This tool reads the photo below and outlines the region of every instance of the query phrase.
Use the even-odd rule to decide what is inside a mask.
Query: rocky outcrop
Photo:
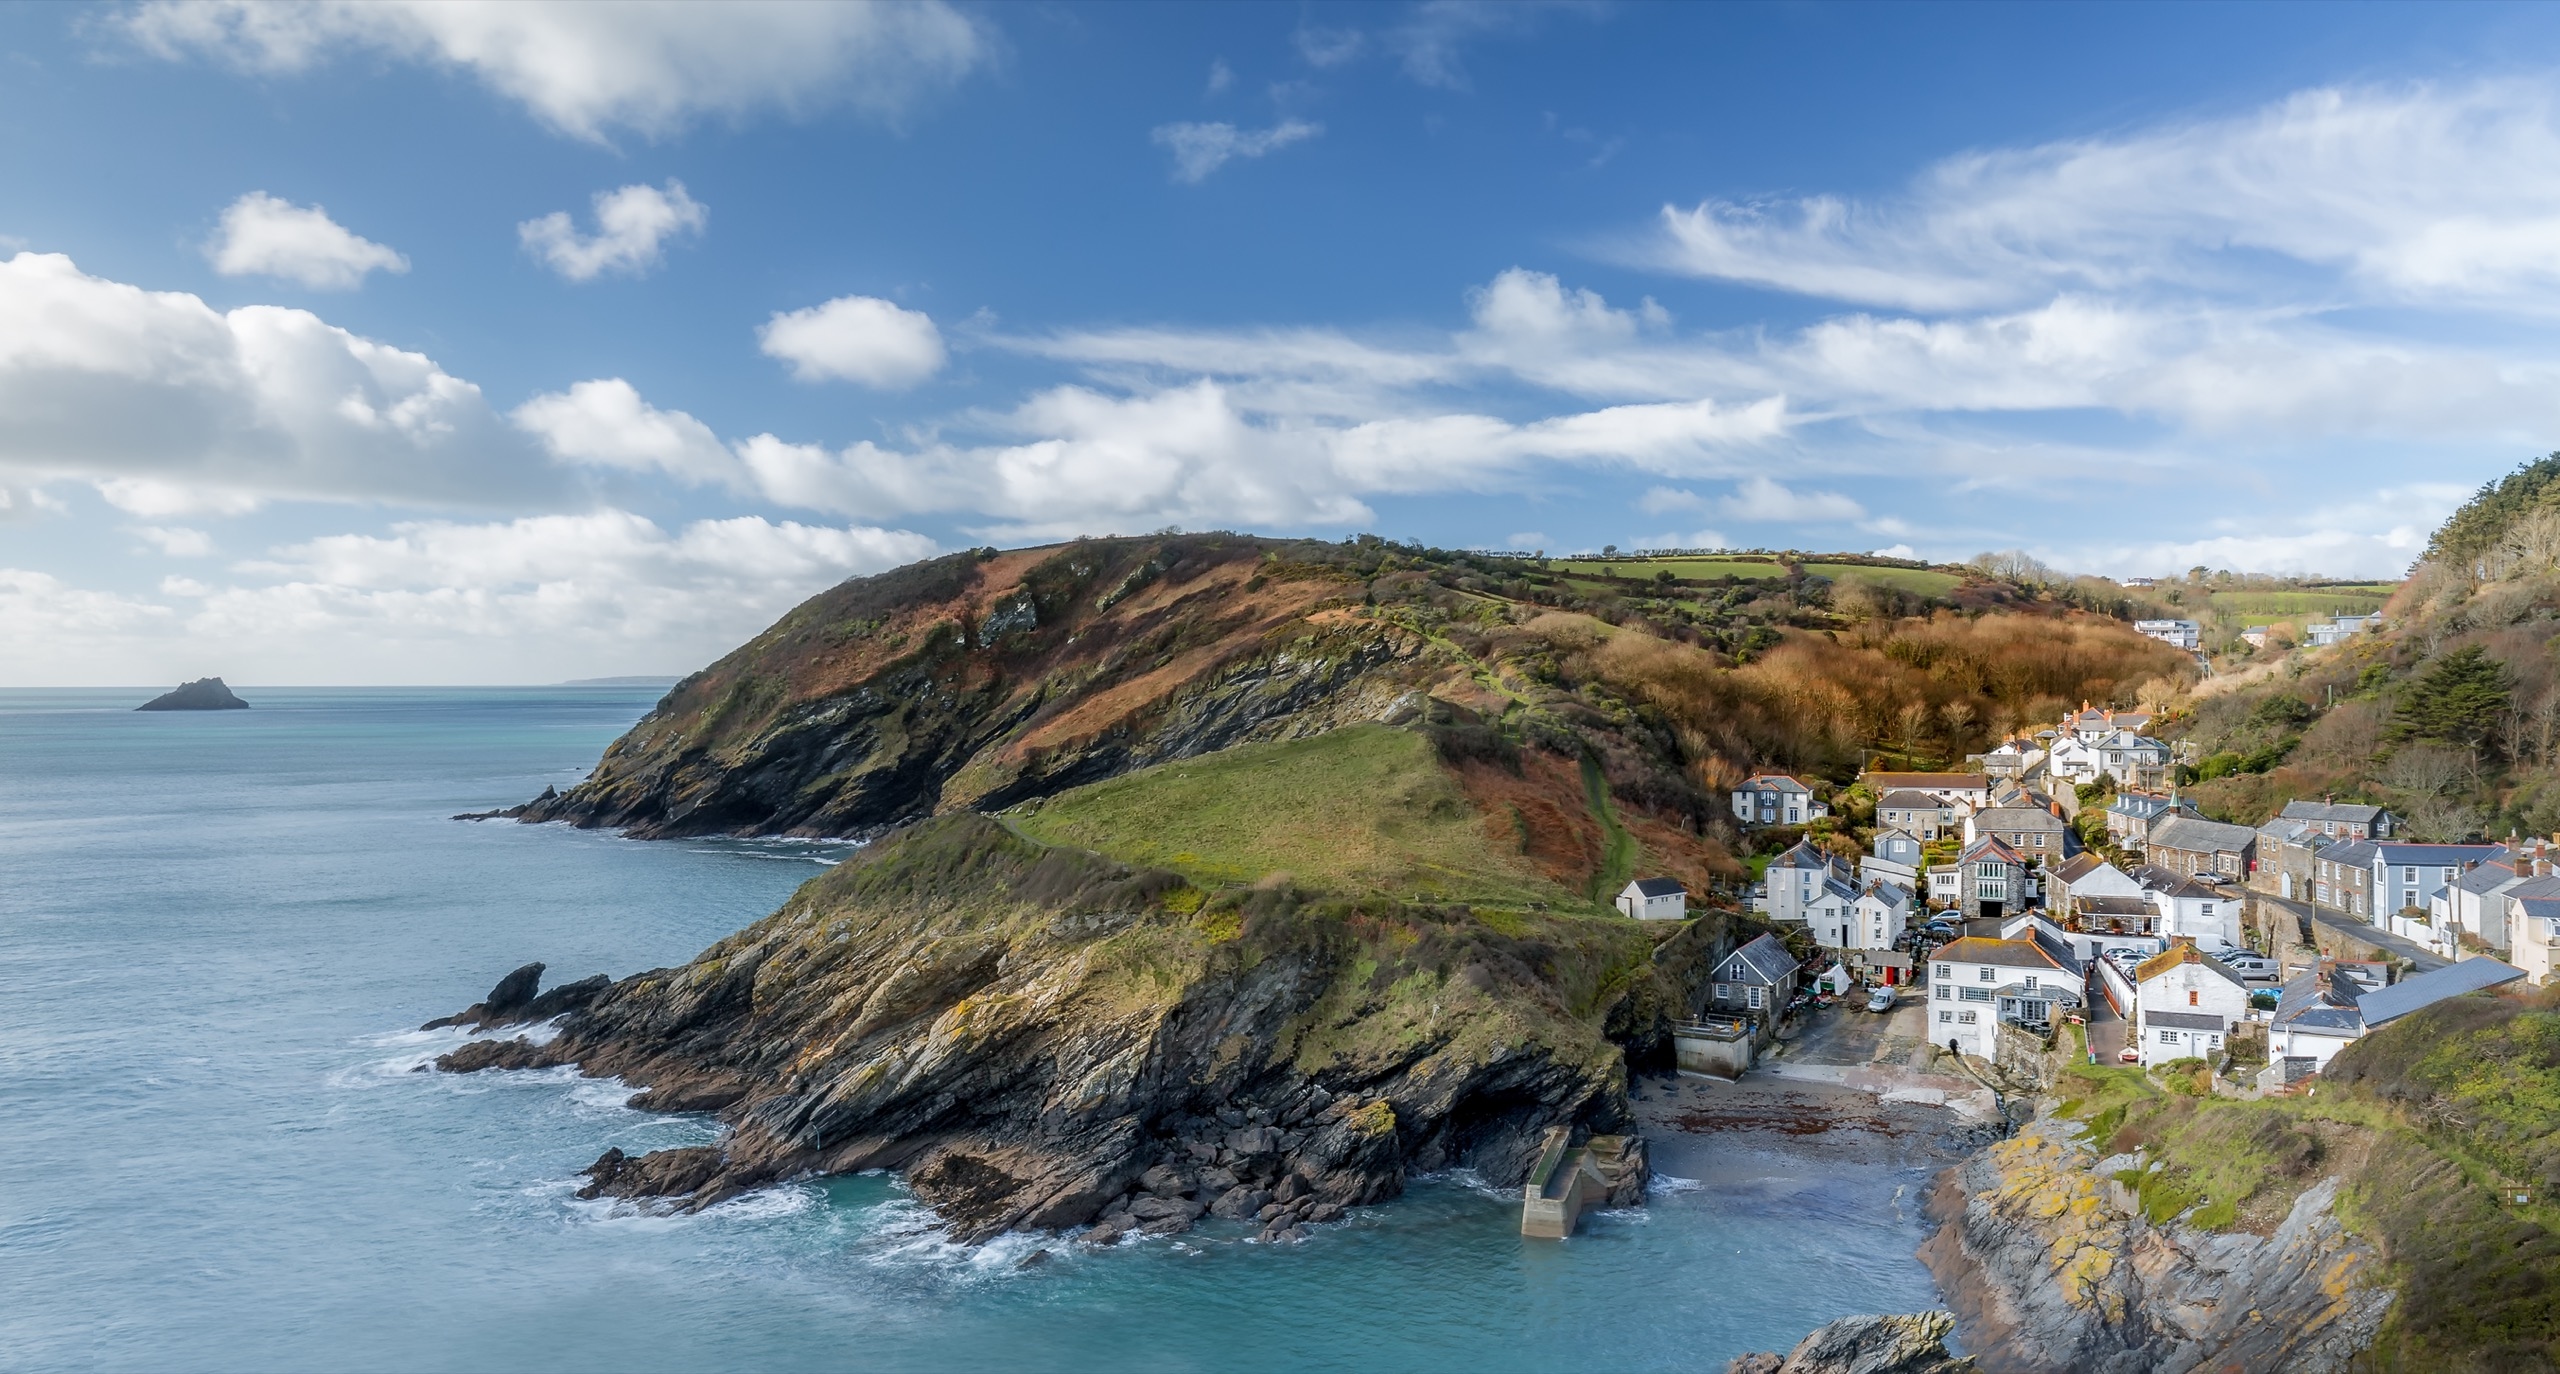
[[[479,1031],[500,1026],[539,1023],[588,1005],[608,989],[612,981],[604,975],[597,975],[541,993],[538,985],[547,965],[534,961],[507,974],[482,1001],[457,1014],[428,1021],[421,1028],[429,1030],[460,1026]]]
[[[134,709],[141,711],[207,711],[249,709],[249,704],[236,696],[218,676],[186,683]]]
[[[2303,1192],[2271,1235],[2203,1231],[2179,1221],[2153,1226],[2116,1174],[2136,1166],[2131,1155],[2099,1160],[2075,1123],[2047,1118],[1943,1175],[1929,1202],[1939,1229],[1921,1251],[1962,1324],[1965,1342],[1987,1372],[2073,1369],[2098,1374],[2175,1374],[2204,1369],[2339,1371],[2371,1343],[2392,1302],[2376,1252],[2347,1233],[2332,1212],[2337,1182],[2323,1181]]]
[[[1467,1164],[1497,1184],[1518,1185],[1547,1126],[1611,1133],[1627,1123],[1625,1058],[1607,1030],[1653,1035],[1732,941],[1716,920],[1662,933],[1631,923],[1524,915],[1503,935],[1461,910],[1303,895],[1280,883],[1207,895],[1174,875],[1021,840],[992,819],[964,813],[901,830],[805,886],[780,912],[714,946],[691,964],[623,978],[564,1015],[550,1043],[476,1041],[439,1062],[447,1071],[568,1064],[644,1087],[635,1107],[716,1112],[732,1128],[720,1146],[600,1160],[589,1174],[592,1195],[661,1199],[695,1209],[779,1178],[897,1168],[962,1238],[1094,1224],[1096,1237],[1182,1230],[1206,1216],[1253,1222],[1272,1241],[1399,1191],[1410,1172]],[[466,1016],[476,1025],[528,1015],[535,977],[520,969]]]
[[[963,806],[990,810],[1145,766],[1263,739],[1302,737],[1352,723],[1412,716],[1430,682],[1464,675],[1421,635],[1337,613],[1360,585],[1331,568],[1285,562],[1286,544],[1231,535],[1093,541],[1043,549],[959,554],[845,584],[806,603],[756,639],[676,687],[575,787],[490,816],[621,828],[641,838],[723,833],[854,837]]]
[[[1954,1319],[1944,1311],[1904,1315],[1869,1315],[1841,1318],[1813,1331],[1784,1356],[1766,1352],[1742,1355],[1729,1363],[1726,1374],[1973,1374],[1979,1367],[1973,1360],[1951,1354],[1946,1344]]]

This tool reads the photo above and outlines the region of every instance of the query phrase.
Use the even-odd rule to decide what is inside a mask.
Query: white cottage
[[[2239,974],[2200,951],[2192,940],[2182,939],[2135,967],[2139,1021],[2138,1049],[2145,1068],[2182,1058],[2212,1058],[2220,1054],[2233,1026],[2247,1018],[2250,992]]]
[[[1638,878],[1628,883],[1615,898],[1615,905],[1623,914],[1638,920],[1685,920],[1686,889],[1682,883],[1672,877]]]

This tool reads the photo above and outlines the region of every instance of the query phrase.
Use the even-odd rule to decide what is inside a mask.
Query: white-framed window
[[[1958,1012],[1958,1024],[1969,1025],[1977,1023],[1977,1013],[1970,1010]]]
[[[1996,970],[1986,966],[1978,969],[1978,980],[1986,983],[1996,981]]]
[[[1953,995],[1952,989],[1946,983],[1938,983],[1934,989],[1934,996],[1936,1000],[1949,1000]]]
[[[2033,989],[2037,987],[2038,983],[2038,975],[2028,974],[2024,980],[2024,986],[2029,989]]]
[[[1754,1010],[1762,1009],[1765,1004],[1765,989],[1755,985],[1748,988],[1746,998],[1747,1006]]]
[[[1934,977],[1941,980],[1953,978],[1952,965],[1940,963],[1935,966]]]
[[[1961,990],[1962,1000],[1974,1002],[1990,1002],[1993,998],[1992,990],[1979,987],[1966,987]]]
[[[2178,1033],[2174,1030],[2162,1030],[2159,1034],[2160,1042],[2166,1045],[2174,1045],[2178,1043]]]
[[[1949,1010],[1941,1010],[1938,1014],[1939,1023],[1945,1024],[1952,1023],[1954,1018],[1954,1013]]]

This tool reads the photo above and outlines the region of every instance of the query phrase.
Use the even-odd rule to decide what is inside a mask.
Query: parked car
[[[1891,987],[1877,987],[1871,991],[1866,1003],[1866,1009],[1871,1012],[1891,1012],[1896,1006],[1896,994]]]
[[[2137,1046],[2128,1045],[2119,1052],[2118,1059],[2121,1064],[2135,1064],[2140,1062],[2140,1052]]]
[[[2221,962],[2245,979],[2255,981],[2273,981],[2279,977],[2280,970],[2275,961],[2248,951],[2222,955]]]

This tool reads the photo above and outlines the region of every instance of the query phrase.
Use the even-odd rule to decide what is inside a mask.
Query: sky
[[[0,684],[507,683],[691,671],[834,582],[946,550],[1178,527],[1565,553],[1613,546],[1871,550],[1944,561],[2016,547],[2063,568],[2122,576],[2209,568],[2397,576],[2467,493],[2560,443],[2560,7],[1389,4],[1379,5],[159,3],[0,7]]]

